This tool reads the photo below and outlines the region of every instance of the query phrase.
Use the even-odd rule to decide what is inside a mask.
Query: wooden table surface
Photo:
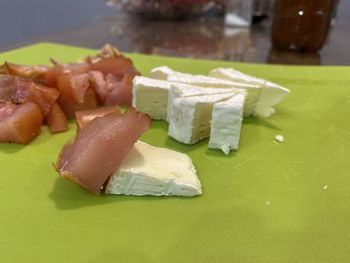
[[[210,17],[180,21],[151,21],[129,16],[116,11],[106,6],[103,0],[77,0],[73,1],[63,0],[54,2],[42,0],[23,1],[19,0],[2,0],[0,11],[0,23],[5,26],[0,27],[0,52],[30,44],[48,41],[94,48],[98,48],[107,43],[111,43],[119,47],[122,51],[185,57],[231,60],[236,61],[260,63],[322,65],[350,65],[350,17],[348,13],[350,6],[350,0],[341,0],[338,7],[337,16],[333,24],[325,46],[320,52],[312,54],[293,52],[288,53],[275,50],[271,48],[270,37],[271,20],[267,19],[257,24],[253,24],[250,29],[229,28],[225,26],[222,17]]]

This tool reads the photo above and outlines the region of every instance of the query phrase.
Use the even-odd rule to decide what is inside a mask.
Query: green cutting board
[[[152,67],[167,65],[181,71],[206,74],[215,67],[235,67],[244,72],[276,82],[290,89],[292,93],[277,107],[277,114],[266,120],[248,118],[244,120],[239,151],[226,156],[219,151],[207,149],[207,139],[193,146],[182,145],[167,136],[167,124],[162,121],[154,121],[152,127],[142,138],[145,142],[186,153],[192,158],[203,186],[203,195],[195,198],[161,197],[96,196],[59,177],[52,167],[63,144],[75,135],[75,124],[71,122],[69,132],[51,135],[44,126],[40,136],[27,146],[11,144],[0,144],[0,262],[218,262],[350,262],[350,101],[350,67],[312,67],[276,66],[245,64],[218,61],[196,60],[129,54],[138,68],[146,77]],[[40,44],[0,54],[0,60],[29,64],[47,63],[50,57],[67,62],[76,60],[96,51],[53,44]],[[283,143],[274,142],[274,138],[278,133],[286,137]]]

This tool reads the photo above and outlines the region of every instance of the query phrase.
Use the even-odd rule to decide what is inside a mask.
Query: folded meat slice
[[[8,103],[0,103],[0,142],[8,142],[13,143],[26,144],[34,138],[40,133],[40,129],[43,121],[43,116],[41,111],[39,107],[35,104],[31,102],[27,102],[19,105]]]
[[[110,106],[108,107],[102,107],[94,109],[79,111],[76,112],[75,115],[77,125],[77,129],[78,131],[87,127],[90,122],[97,117],[101,117],[111,113],[120,114],[122,114],[119,108],[119,107],[114,106]]]
[[[137,140],[151,125],[151,120],[147,114],[137,112],[133,109],[129,109],[124,114],[112,113],[99,118],[95,118],[86,128],[80,131],[74,141],[64,146],[58,158],[56,165],[57,172],[62,176],[74,182],[95,193],[100,193],[104,184],[112,173],[116,171],[131,149]]]

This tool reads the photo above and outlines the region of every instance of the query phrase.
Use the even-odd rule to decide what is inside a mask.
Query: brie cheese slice
[[[241,127],[243,118],[243,111],[245,98],[245,94],[237,94],[229,99],[225,101],[215,103],[213,107],[212,114],[210,130],[210,137],[208,147],[210,149],[221,149],[226,155],[229,154],[230,150],[237,150],[239,145]]]
[[[252,114],[258,117],[268,117],[276,111],[271,107],[281,102],[285,96],[289,94],[289,90],[272,82],[262,79],[251,76],[238,71],[231,68],[218,68],[213,70],[209,74],[209,76],[228,81],[233,81],[248,84],[252,84],[260,86],[261,91],[258,97],[257,102],[253,110]]]
[[[168,149],[155,147],[145,143],[138,141],[123,162],[119,169],[111,177],[106,188],[106,194],[142,195],[167,196],[173,195],[182,196],[193,196],[202,194],[201,184],[196,174],[196,171],[191,159],[185,154],[179,153]]]
[[[187,86],[176,84],[172,84],[169,91],[168,112],[169,131],[168,132],[169,136],[180,142],[187,144],[193,144],[202,139],[209,137],[210,133],[210,123],[212,111],[214,103],[229,99],[237,93],[233,88],[230,93],[214,93],[220,91],[220,89],[194,88],[197,92],[195,96],[191,96],[188,94],[195,94]]]
[[[171,83],[167,81],[152,79],[140,76],[136,76],[133,80],[133,85],[132,94],[133,92],[132,106],[139,111],[147,113],[152,119],[165,120],[167,115],[168,93]]]

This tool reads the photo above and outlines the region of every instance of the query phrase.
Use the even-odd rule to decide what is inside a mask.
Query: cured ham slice
[[[11,102],[11,99],[13,92],[14,78],[11,76],[4,75],[0,75],[0,102]]]
[[[91,85],[94,89],[98,97],[100,103],[103,104],[107,96],[107,95],[110,91],[109,87],[106,82],[105,77],[101,72],[97,71],[90,71],[89,74],[89,80]]]
[[[66,116],[61,107],[56,103],[55,103],[52,108],[48,115],[46,116],[45,120],[51,133],[54,133],[66,131],[68,130],[68,124]]]
[[[132,102],[132,81],[135,75],[127,74],[126,74],[121,81],[118,82],[111,77],[107,82],[112,86],[113,84],[113,89],[109,92],[106,98],[104,105],[108,106],[113,105],[125,105],[130,106]]]
[[[120,107],[111,106],[109,107],[103,107],[95,109],[90,110],[78,111],[75,114],[77,126],[78,131],[87,127],[90,122],[97,117],[101,117],[111,113],[120,114],[122,114],[119,108]]]
[[[66,64],[62,64],[55,62],[56,64],[52,67],[48,69],[45,73],[41,75],[39,81],[46,86],[55,87],[57,86],[57,81],[59,77],[63,74],[79,75],[80,74],[87,73],[91,70],[91,66],[87,63],[78,63]]]
[[[84,101],[84,97],[86,92],[89,87],[89,75],[86,73],[81,74],[77,75],[74,75],[70,73],[66,73],[59,75],[57,79],[57,88],[60,92],[60,94],[66,98],[68,100],[78,103],[83,103]]]
[[[8,103],[0,103],[0,142],[6,142],[13,143],[26,144],[34,138],[40,133],[40,129],[43,121],[43,116],[41,111],[39,107],[35,104],[31,102],[26,102],[26,103],[19,105],[12,104]]]
[[[48,66],[42,65],[32,66],[26,65],[22,65],[6,62],[0,67],[0,73],[10,75],[34,79],[45,73],[46,73],[49,68]]]
[[[123,114],[113,113],[95,119],[84,129],[80,131],[74,141],[64,146],[60,154],[56,165],[56,169],[60,175],[74,182],[95,193],[100,193],[105,183],[111,174],[116,171],[131,149],[137,140],[151,125],[151,120],[149,116],[143,113],[137,112],[133,109],[130,109]]]
[[[76,110],[77,111],[78,111],[97,108],[98,106],[98,100],[95,91],[91,88],[89,88],[86,92],[82,103],[77,103],[65,98],[64,96],[60,96],[57,101],[58,103],[61,107],[66,115],[68,119],[70,119],[74,118]]]
[[[138,73],[134,68],[131,60],[122,56],[117,56],[119,57],[104,58],[91,65],[92,69],[93,70],[102,72],[104,75],[111,74],[115,75],[121,79],[125,74],[132,74],[137,75]]]
[[[19,104],[27,102],[32,102],[38,105],[41,109],[44,116],[46,116],[50,112],[51,108],[56,101],[59,95],[59,93],[56,89],[48,87],[42,86],[33,82],[29,79],[6,75],[0,75],[0,101],[5,102],[11,102],[15,104]]]
[[[135,75],[136,74],[125,74],[121,80],[117,75],[111,74],[107,74],[105,77],[100,71],[91,71],[90,74],[90,82],[94,88],[98,96],[100,103],[104,105],[123,105],[130,106],[132,99],[132,81]]]

